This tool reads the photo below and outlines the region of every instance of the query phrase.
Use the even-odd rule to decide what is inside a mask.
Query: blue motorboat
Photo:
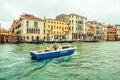
[[[76,49],[76,47],[69,45],[59,45],[61,46],[56,47],[58,46],[54,46],[49,49],[41,50],[34,51],[30,51],[31,58],[33,59],[40,60],[52,58],[60,57],[69,55],[73,54]]]

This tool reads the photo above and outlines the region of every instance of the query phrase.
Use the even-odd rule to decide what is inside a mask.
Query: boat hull
[[[100,42],[97,40],[82,40],[82,42]]]
[[[54,58],[65,56],[70,55],[74,53],[75,49],[71,49],[69,50],[65,50],[52,52],[41,54],[37,54],[31,51],[30,54],[32,59],[41,60],[45,59]]]
[[[43,43],[43,41],[35,40],[33,40],[32,43],[35,44]]]

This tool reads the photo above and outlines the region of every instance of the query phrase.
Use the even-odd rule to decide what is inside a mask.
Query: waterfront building
[[[9,42],[10,43],[15,43],[17,40],[15,34],[15,27],[19,21],[20,20],[14,20],[10,28],[9,29],[9,40],[8,38]]]
[[[109,41],[113,41],[117,40],[117,36],[116,32],[117,32],[115,27],[114,27],[110,25],[108,25],[107,30],[107,40]]]
[[[117,35],[117,40],[120,40],[120,24],[117,24],[113,26],[115,27],[117,32],[116,31]]]
[[[94,38],[92,39],[101,40],[102,38],[102,29],[103,25],[100,23],[96,21],[87,21],[87,25],[88,25],[93,28]]]
[[[94,27],[92,25],[88,24],[86,24],[86,40],[93,40],[94,38]]]
[[[0,28],[0,43],[3,43],[8,42],[8,38],[9,32],[6,30],[2,28]]]
[[[107,26],[103,24],[102,31],[102,38],[100,38],[104,41],[108,40],[107,39]]]
[[[44,25],[44,20],[43,20],[39,18],[34,16],[35,15],[28,14],[24,14],[20,16],[19,20],[15,20],[11,26],[11,30],[13,34],[14,33],[17,37],[18,42],[19,41],[23,41],[30,42],[34,39],[40,40],[44,39],[45,35],[45,34],[44,30],[45,32]]]
[[[46,39],[47,41],[51,40],[49,41],[63,40],[69,40],[70,39],[69,36],[69,27],[68,22],[56,20],[57,19],[45,19],[45,29]]]
[[[57,16],[56,19],[62,21],[67,21],[69,23],[70,31],[70,38],[73,40],[80,40],[85,38],[86,31],[85,30],[85,25],[87,21],[87,18],[79,15],[77,14],[73,14],[75,13],[67,15],[66,14],[62,14]]]

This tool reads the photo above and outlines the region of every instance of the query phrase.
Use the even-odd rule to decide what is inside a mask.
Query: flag
[[[79,21],[80,24],[84,24],[83,23],[82,19],[81,21]]]

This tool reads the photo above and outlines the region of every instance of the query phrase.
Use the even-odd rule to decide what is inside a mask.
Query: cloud
[[[39,17],[42,18],[45,16],[48,18],[54,18],[58,15],[63,13],[67,14],[76,13],[82,16],[84,16],[91,20],[96,20],[102,22],[104,22],[110,24],[120,24],[119,20],[120,18],[120,8],[119,10],[120,4],[119,6],[120,0],[63,0],[33,0],[35,1],[29,0],[3,0],[1,1],[0,2],[0,6],[1,4],[0,11],[1,11],[0,16],[0,22],[3,22],[3,26],[7,29],[10,27],[10,23],[13,22],[14,19],[19,19],[19,16],[24,13],[34,14],[34,15]]]

